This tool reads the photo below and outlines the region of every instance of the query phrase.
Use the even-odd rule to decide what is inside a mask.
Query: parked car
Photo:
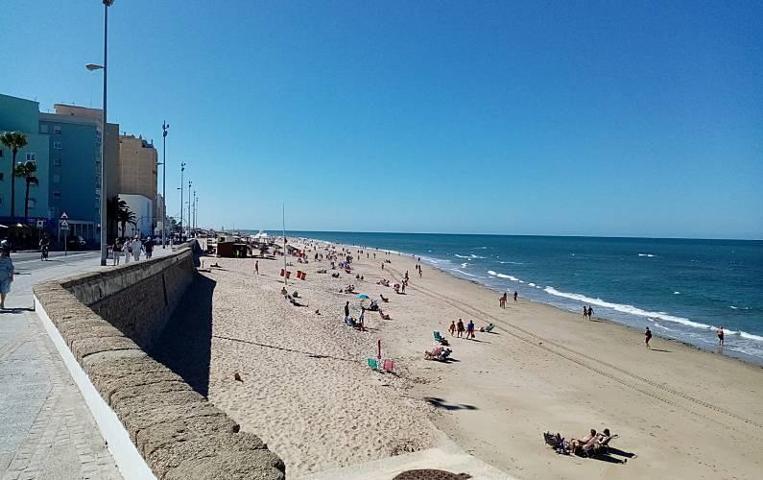
[[[67,250],[82,250],[87,249],[88,244],[86,240],[80,235],[76,235],[69,238],[67,242]]]

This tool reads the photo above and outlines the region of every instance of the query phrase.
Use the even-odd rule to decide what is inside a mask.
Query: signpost
[[[68,235],[69,227],[68,220],[68,216],[65,212],[60,216],[59,225],[59,230],[64,232],[64,247],[65,257],[68,253]]]

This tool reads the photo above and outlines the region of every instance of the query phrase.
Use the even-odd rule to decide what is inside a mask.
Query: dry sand
[[[253,275],[253,259],[204,259],[207,266],[215,260],[224,268],[203,274],[216,282],[213,292],[209,398],[248,430],[260,435],[285,462],[290,476],[348,465],[438,445],[443,433],[470,453],[521,479],[553,478],[762,478],[763,462],[763,369],[656,337],[651,351],[644,348],[641,332],[522,300],[499,310],[496,292],[424,266],[424,278],[417,278],[412,257],[376,252],[377,259],[357,258],[353,274],[334,279],[315,270],[327,267],[327,261],[289,267],[309,272],[306,281],[293,280],[288,292],[297,289],[309,307],[293,307],[280,296],[279,261],[259,260],[261,276]],[[625,464],[557,455],[543,444],[541,433],[549,429],[567,436],[583,436],[589,429],[606,427],[621,436],[611,443],[631,456]],[[432,329],[445,332],[451,320],[473,319],[478,326],[496,323],[495,334],[477,333],[477,340],[452,339],[454,363],[425,362],[422,352],[432,347]],[[393,318],[384,322],[372,311],[365,316],[369,332],[360,332],[342,324],[342,307],[347,300],[357,307],[357,299],[337,291],[351,282],[374,299],[381,293],[392,299],[383,306]],[[384,356],[396,359],[399,376],[374,373],[365,364],[365,358],[375,355],[377,339],[382,341]],[[391,288],[375,285],[378,278],[399,279],[407,269],[413,277],[405,295],[395,295]],[[385,257],[392,261],[382,272],[379,265]],[[362,283],[354,279],[356,271],[366,276]],[[237,371],[244,382],[232,380]]]

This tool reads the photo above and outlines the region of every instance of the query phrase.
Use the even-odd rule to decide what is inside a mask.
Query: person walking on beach
[[[723,326],[720,326],[720,327],[717,332],[717,336],[719,341],[719,346],[721,346],[721,348],[724,344],[724,331]]]
[[[588,311],[588,319],[591,320],[592,318],[593,312],[593,308],[589,306]]]
[[[448,329],[452,337],[453,336],[454,336],[456,328],[455,321],[452,321]]]
[[[584,305],[583,308],[583,313],[584,317],[587,317],[588,315],[588,307]]]
[[[459,319],[457,323],[457,337],[461,338],[465,329],[464,326],[462,319]]]
[[[254,268],[256,276],[257,275],[259,275],[259,271],[258,260],[256,260],[255,263],[255,268]]]
[[[345,318],[348,318],[350,316],[349,301],[347,301],[344,307],[344,313]]]
[[[5,302],[7,294],[10,292],[12,281],[13,283],[15,271],[13,263],[10,257],[11,247],[7,240],[3,240],[0,244],[0,309],[5,309]]]
[[[518,292],[516,291],[515,290],[513,296],[514,302],[517,302],[518,300]]]
[[[649,327],[647,325],[645,332],[645,344],[647,348],[651,348],[649,344],[650,341],[652,337],[652,333]]]
[[[466,333],[467,333],[466,337],[467,339],[471,338],[474,339],[475,337],[475,326],[473,321],[469,319],[469,321],[466,328]]]

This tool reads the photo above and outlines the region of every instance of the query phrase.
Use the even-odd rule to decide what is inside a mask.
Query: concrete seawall
[[[184,248],[172,255],[105,271],[37,285],[34,289],[37,304],[57,330],[76,361],[107,405],[115,413],[135,447],[158,479],[246,479],[277,480],[285,478],[283,462],[255,435],[240,431],[239,425],[195,391],[177,374],[145,353],[161,332],[183,294],[196,276],[192,249]]]

